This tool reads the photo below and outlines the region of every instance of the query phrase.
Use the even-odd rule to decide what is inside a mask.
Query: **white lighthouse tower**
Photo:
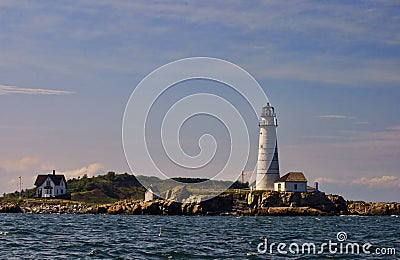
[[[257,167],[256,184],[255,190],[274,190],[274,181],[280,178],[279,169],[278,153],[277,140],[276,130],[277,126],[277,121],[275,112],[274,108],[268,102],[267,105],[262,108],[259,125],[260,129],[259,142]]]

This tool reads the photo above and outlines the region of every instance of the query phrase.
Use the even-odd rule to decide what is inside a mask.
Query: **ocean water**
[[[356,259],[400,259],[400,217],[355,217],[350,216],[330,217],[246,217],[220,216],[211,217],[199,216],[140,216],[118,215],[63,215],[51,214],[47,215],[27,214],[0,214],[0,259],[22,259],[26,258],[43,259],[204,259],[317,259],[335,258]],[[349,243],[357,243],[361,252],[357,253],[356,246],[352,252],[350,246],[347,254],[345,250]],[[304,243],[314,243],[317,252],[307,251],[307,245],[302,249]],[[278,251],[278,243],[286,244]],[[364,253],[361,246],[368,247]],[[324,242],[327,246],[320,250]],[[327,248],[331,240],[331,249]]]

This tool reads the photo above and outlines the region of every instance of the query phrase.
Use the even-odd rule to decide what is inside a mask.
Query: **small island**
[[[108,172],[107,174],[94,177],[73,178],[67,181],[67,193],[55,198],[38,198],[36,188],[8,194],[4,194],[0,201],[0,213],[66,214],[116,214],[139,215],[196,215],[207,216],[211,215],[226,216],[326,216],[349,215],[374,216],[400,215],[400,203],[352,201],[344,199],[341,195],[326,194],[322,191],[316,190],[306,192],[274,191],[262,191],[246,189],[248,185],[238,182],[233,183],[231,188],[212,198],[205,200],[201,195],[195,194],[183,184],[170,190],[166,199],[156,198],[146,201],[145,196],[146,189],[140,183],[135,176],[127,173],[119,174]],[[165,185],[169,185],[170,180],[157,180]],[[202,181],[197,179],[185,180],[186,182],[193,181]],[[155,182],[154,177],[150,181]]]

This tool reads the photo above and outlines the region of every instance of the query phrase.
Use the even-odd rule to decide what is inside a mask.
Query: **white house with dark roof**
[[[55,171],[54,169],[52,174],[40,174],[38,175],[34,184],[36,187],[36,197],[45,198],[57,197],[65,195],[67,191],[67,183],[65,178],[64,175],[57,175],[56,176]]]
[[[307,180],[302,172],[289,172],[274,182],[274,190],[280,192],[307,192]]]

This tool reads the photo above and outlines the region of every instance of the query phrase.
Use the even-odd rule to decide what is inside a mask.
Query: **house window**
[[[49,186],[50,186],[50,180],[47,180],[46,185]]]
[[[63,194],[63,189],[61,189],[61,194]]]
[[[294,184],[294,189],[297,190],[297,184]]]
[[[281,191],[281,184],[279,182],[278,187],[278,191]]]

